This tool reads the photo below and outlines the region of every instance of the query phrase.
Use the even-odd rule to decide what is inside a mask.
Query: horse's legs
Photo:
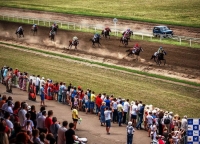
[[[166,60],[164,59],[163,58],[164,62],[164,66],[166,64]]]

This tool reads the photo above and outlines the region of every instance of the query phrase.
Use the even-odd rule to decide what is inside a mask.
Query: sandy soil
[[[67,14],[56,13],[40,11],[36,11],[19,9],[12,8],[0,7],[0,13],[3,14],[7,14],[12,15],[12,14],[16,15],[29,17],[36,18],[44,18],[54,20],[63,20],[69,22],[79,23],[87,25],[103,26],[108,26],[112,28],[114,28],[113,18],[91,17],[93,16],[82,16]],[[128,28],[130,28],[134,31],[147,33],[152,34],[152,28],[157,25],[164,25],[162,24],[155,24],[142,22],[126,20],[118,19],[117,28],[118,29],[124,30]],[[173,30],[175,35],[190,37],[196,38],[200,38],[200,28],[195,28],[179,26],[168,25],[169,28]]]
[[[145,41],[132,40],[127,47],[120,45],[118,38],[112,37],[109,39],[104,39],[103,37],[101,41],[102,45],[101,47],[92,47],[92,43],[88,40],[92,37],[92,34],[72,31],[59,30],[54,42],[50,41],[48,37],[49,29],[45,27],[39,27],[38,34],[34,37],[30,31],[30,25],[23,24],[25,36],[24,38],[16,38],[15,31],[20,24],[2,21],[0,23],[0,30],[2,31],[0,35],[0,40],[8,41],[22,45],[34,47],[38,47],[42,49],[46,49],[63,52],[63,48],[68,46],[68,41],[72,39],[72,37],[76,35],[80,39],[80,44],[77,51],[73,50],[65,51],[65,53],[78,56],[92,59],[97,60],[103,62],[108,62],[120,65],[127,66],[140,70],[148,72],[160,74],[173,77],[180,78],[197,82],[200,82],[200,50],[183,47],[179,47],[171,45],[162,45],[167,52],[167,56],[165,57],[167,61],[166,65],[157,66],[154,62],[150,60],[152,54],[157,50],[160,45],[156,43],[145,42]],[[140,55],[139,62],[133,57],[127,57],[123,59],[126,54],[126,50],[132,47],[137,41],[143,48],[144,50]]]

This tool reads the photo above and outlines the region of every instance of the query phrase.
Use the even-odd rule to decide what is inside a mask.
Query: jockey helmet
[[[135,46],[136,47],[138,47],[139,46],[137,42]]]
[[[161,45],[160,48],[161,49],[163,49]]]
[[[128,28],[127,31],[130,31],[130,28]]]

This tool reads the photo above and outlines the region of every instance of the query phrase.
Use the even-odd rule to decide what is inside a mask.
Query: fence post
[[[81,29],[81,24],[80,26],[80,31]]]
[[[38,26],[39,24],[39,18],[38,20]]]
[[[23,23],[23,19],[22,17],[22,21]]]
[[[118,35],[118,29],[117,31],[117,37]]]
[[[50,20],[49,22],[49,28],[50,26]]]
[[[33,20],[33,25],[34,23],[34,18]]]
[[[17,20],[18,22],[18,18],[17,16]]]
[[[89,31],[89,25],[87,28],[87,31]]]
[[[190,48],[191,46],[191,38],[190,40]]]
[[[74,31],[75,29],[75,23],[74,25]]]
[[[3,21],[4,19],[4,14],[3,16]]]
[[[181,44],[181,37],[180,39],[180,46]]]
[[[62,27],[62,21],[61,23],[61,29]]]
[[[13,17],[13,22],[14,20],[14,15]]]
[[[95,33],[96,31],[96,26],[95,28]]]
[[[143,39],[143,33],[142,35],[142,41]]]
[[[152,42],[152,36],[150,37],[151,39]]]
[[[43,21],[44,25],[45,27],[45,21]]]
[[[9,17],[8,15],[8,19],[9,21]]]
[[[68,30],[69,28],[69,22],[68,24]]]
[[[28,24],[29,22],[29,17],[28,19]]]

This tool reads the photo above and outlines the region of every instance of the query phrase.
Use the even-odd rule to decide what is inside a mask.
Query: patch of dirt
[[[166,65],[157,66],[154,61],[150,60],[152,54],[157,50],[160,45],[156,43],[136,40],[132,40],[127,47],[122,46],[119,42],[119,38],[113,37],[110,39],[101,39],[102,47],[93,47],[91,41],[88,40],[94,35],[87,33],[72,31],[58,30],[58,33],[55,37],[55,41],[52,41],[48,38],[49,28],[45,27],[39,27],[38,34],[35,36],[33,36],[30,30],[31,26],[29,25],[23,24],[25,38],[17,38],[15,34],[15,30],[19,27],[19,23],[14,23],[2,21],[0,23],[0,40],[4,41],[8,41],[14,44],[22,45],[32,47],[43,49],[56,51],[61,52],[67,47],[68,41],[72,39],[73,36],[78,36],[80,43],[77,50],[66,50],[64,53],[71,55],[75,55],[84,58],[96,60],[102,62],[107,62],[129,67],[147,72],[154,73],[187,80],[198,82],[200,82],[200,50],[164,44],[162,45],[167,52],[167,56],[165,57],[167,61]],[[126,54],[126,50],[132,47],[136,42],[140,44],[145,51],[141,52],[138,62],[134,57],[129,57],[123,58]]]
[[[90,16],[82,16],[69,14],[53,13],[54,12],[37,11],[29,10],[12,8],[0,7],[0,13],[3,14],[8,14],[12,13],[16,15],[29,17],[34,18],[46,19],[55,20],[61,20],[63,21],[76,23],[89,26],[89,25],[93,25],[98,27],[101,26],[103,27],[108,26],[114,29],[114,25],[113,20],[112,18],[106,18]],[[118,19],[117,28],[118,29],[124,30],[128,28],[132,29],[134,31],[147,33],[152,34],[152,28],[157,25],[164,25],[157,23],[159,24],[152,23],[142,22],[127,20]],[[175,35],[190,37],[196,38],[200,38],[200,28],[193,28],[189,27],[179,26],[168,25],[174,32]]]

